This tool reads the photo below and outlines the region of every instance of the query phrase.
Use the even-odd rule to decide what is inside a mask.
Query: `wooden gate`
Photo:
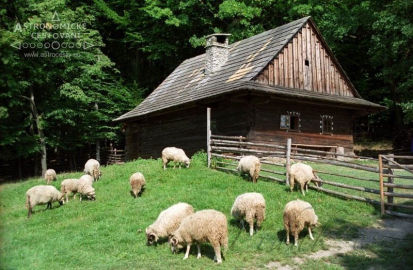
[[[396,216],[413,218],[413,165],[399,164],[404,161],[409,163],[413,160],[413,156],[380,155],[379,156],[379,173],[380,187],[381,209],[381,215],[387,214]]]

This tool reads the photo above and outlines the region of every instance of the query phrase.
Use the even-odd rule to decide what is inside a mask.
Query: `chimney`
[[[229,53],[229,48],[228,41],[230,34],[218,33],[217,33],[206,36],[206,57],[205,74],[208,75],[220,69],[223,64],[227,61]]]

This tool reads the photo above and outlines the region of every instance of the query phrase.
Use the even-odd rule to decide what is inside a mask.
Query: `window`
[[[280,129],[284,129],[288,131],[300,131],[301,127],[301,124],[300,113],[296,112],[287,112],[287,114],[285,114],[281,115],[280,120]]]
[[[329,115],[321,115],[320,125],[321,133],[324,134],[332,134],[334,129],[333,124],[333,116]]]
[[[305,59],[305,65],[308,66],[309,66],[309,60]]]

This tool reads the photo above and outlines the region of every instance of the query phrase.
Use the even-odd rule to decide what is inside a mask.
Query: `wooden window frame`
[[[334,117],[331,115],[320,115],[320,134],[331,135],[333,135],[334,131]],[[328,129],[328,125],[326,128],[326,121],[330,121],[330,126]]]
[[[292,111],[288,111],[284,114],[281,114],[280,117],[280,129],[289,132],[301,132],[301,116],[299,112]],[[293,122],[295,118],[296,119],[296,123],[295,124],[297,127],[294,129],[291,128],[292,124],[292,120]]]

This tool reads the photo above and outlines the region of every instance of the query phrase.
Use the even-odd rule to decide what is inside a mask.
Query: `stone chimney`
[[[227,61],[229,53],[229,44],[228,39],[231,34],[216,33],[206,36],[206,55],[205,74],[208,75],[220,69],[223,64]]]

